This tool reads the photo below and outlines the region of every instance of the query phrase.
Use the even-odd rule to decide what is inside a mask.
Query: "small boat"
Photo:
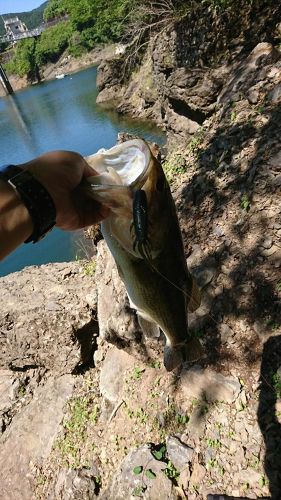
[[[54,76],[56,77],[54,78],[58,79],[62,79],[67,75],[63,74],[58,74]]]

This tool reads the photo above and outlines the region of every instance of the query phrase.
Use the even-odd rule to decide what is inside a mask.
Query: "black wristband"
[[[50,195],[44,186],[28,171],[13,165],[9,165],[0,171],[0,179],[2,179],[9,183],[18,193],[22,201],[28,210],[34,225],[33,234],[24,242],[27,243],[31,242],[35,243],[44,237],[46,233],[50,231],[54,226],[56,222],[56,209],[53,201]]]

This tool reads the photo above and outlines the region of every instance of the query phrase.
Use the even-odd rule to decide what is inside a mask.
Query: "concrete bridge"
[[[16,41],[27,38],[36,37],[40,35],[46,28],[47,26],[42,25],[34,29],[15,34],[6,34],[1,37],[0,38],[0,42],[4,43]]]

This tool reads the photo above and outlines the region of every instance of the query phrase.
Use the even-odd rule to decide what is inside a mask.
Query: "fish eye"
[[[166,180],[165,182],[165,177],[164,176],[160,177],[157,181],[156,186],[157,191],[163,191],[163,190],[165,186]]]

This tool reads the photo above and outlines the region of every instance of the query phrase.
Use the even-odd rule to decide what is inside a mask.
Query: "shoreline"
[[[28,80],[27,76],[21,77],[14,75],[8,75],[9,80],[14,91],[15,92],[42,82],[55,79],[57,75],[63,74],[67,75],[75,73],[83,69],[85,69],[91,66],[98,66],[103,61],[107,59],[111,59],[115,56],[116,44],[112,44],[105,46],[97,46],[91,51],[78,58],[76,58],[64,52],[56,63],[49,63],[40,69],[41,79],[40,81],[32,81]],[[7,95],[2,85],[0,85],[0,98]]]

